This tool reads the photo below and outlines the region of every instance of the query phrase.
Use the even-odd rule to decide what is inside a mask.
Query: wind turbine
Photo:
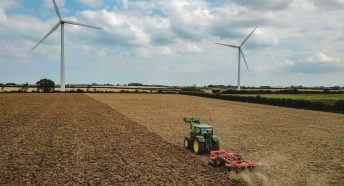
[[[243,58],[247,68],[247,70],[249,70],[246,59],[245,60],[245,56],[243,52],[242,47],[246,42],[249,38],[254,32],[257,28],[256,26],[254,29],[245,39],[239,46],[226,44],[218,43],[214,43],[216,44],[225,46],[235,48],[239,49],[238,50],[238,75],[237,90],[241,91],[240,90],[240,73],[241,61],[241,57]]]
[[[93,28],[98,29],[102,29],[97,27],[87,25],[72,21],[70,21],[62,19],[60,12],[56,3],[55,0],[53,0],[53,2],[55,9],[57,15],[59,19],[59,22],[44,36],[42,40],[31,49],[31,51],[35,49],[38,46],[55,31],[61,26],[61,57],[60,76],[60,81],[61,79],[60,86],[60,91],[65,91],[65,66],[64,61],[65,63],[64,56],[64,25],[67,24],[75,25],[85,27]]]

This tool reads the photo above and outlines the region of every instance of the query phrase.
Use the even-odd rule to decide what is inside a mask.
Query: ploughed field
[[[262,162],[268,165],[268,169],[261,172],[234,174],[227,174],[230,179],[243,180],[247,183],[258,183],[270,185],[344,185],[344,114],[338,114],[270,106],[227,101],[181,95],[128,94],[89,94],[88,96],[100,101],[139,124],[145,126],[148,131],[160,137],[162,142],[168,142],[180,151],[184,148],[182,142],[189,128],[183,122],[183,116],[198,116],[205,122],[214,126],[215,134],[220,137],[221,146],[224,150],[239,152],[244,158],[258,162]],[[187,158],[192,152],[185,152],[179,156],[185,157],[183,161],[185,166],[192,166],[193,159]],[[205,165],[207,164],[207,156],[196,157]],[[219,172],[216,169],[210,172]]]
[[[228,174],[221,171],[215,171],[192,154],[173,141],[166,140],[172,137],[163,137],[165,127],[160,128],[162,133],[158,132],[150,125],[148,120],[143,123],[137,123],[138,117],[130,118],[122,113],[128,113],[129,110],[119,111],[84,94],[0,94],[0,185],[61,185],[65,184],[74,185],[94,185],[98,184],[109,185],[226,185],[243,183],[228,178]],[[113,95],[108,98],[112,106],[113,101],[119,99],[119,104],[126,104],[127,99],[140,101],[139,96]],[[180,129],[180,122],[168,127],[173,134]],[[141,108],[150,105],[145,102],[140,102]],[[140,109],[134,109],[132,115],[136,112],[141,116]],[[157,96],[156,100],[165,99],[165,97]],[[148,112],[151,116],[155,111]],[[149,115],[146,119],[154,118]],[[143,99],[148,99],[144,95]],[[99,98],[105,98],[100,95]]]

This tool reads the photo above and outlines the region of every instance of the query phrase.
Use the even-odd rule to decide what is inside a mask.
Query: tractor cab
[[[220,146],[219,145],[219,139],[214,135],[213,134],[213,127],[204,123],[201,123],[199,119],[194,117],[186,117],[185,119],[184,117],[185,124],[186,123],[190,126],[190,130],[189,135],[184,138],[184,146],[189,149],[192,149],[194,153],[199,154],[200,154],[214,150],[219,150]]]
[[[212,136],[213,134],[213,127],[209,125],[204,124],[200,124],[198,125],[194,125],[191,131],[192,135],[195,136]]]

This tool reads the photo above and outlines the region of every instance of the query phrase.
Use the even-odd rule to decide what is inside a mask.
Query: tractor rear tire
[[[199,140],[195,138],[193,141],[193,148],[192,148],[194,153],[199,155],[204,153],[205,149],[204,144],[205,146],[205,143],[199,142]]]
[[[188,138],[186,137],[185,136],[184,143],[184,147],[187,149],[191,149],[191,146]]]

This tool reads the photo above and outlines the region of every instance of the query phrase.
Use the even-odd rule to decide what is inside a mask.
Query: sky
[[[337,86],[344,86],[344,0],[173,0],[56,0],[64,19],[104,28],[99,30],[69,25],[65,25],[65,45],[66,83],[104,83],[119,84],[136,83],[170,85],[190,85],[195,84],[200,86],[212,84],[237,85],[238,61],[238,49],[213,44],[216,42],[239,45],[254,28],[259,27],[242,47],[250,70],[247,70],[245,64],[241,63],[241,84],[245,86]],[[14,82],[19,83],[34,83],[43,78],[49,78],[59,85],[60,79],[60,29],[57,30],[39,46],[35,50],[31,50],[52,28],[58,21],[53,5],[52,0],[0,0],[0,83]]]

